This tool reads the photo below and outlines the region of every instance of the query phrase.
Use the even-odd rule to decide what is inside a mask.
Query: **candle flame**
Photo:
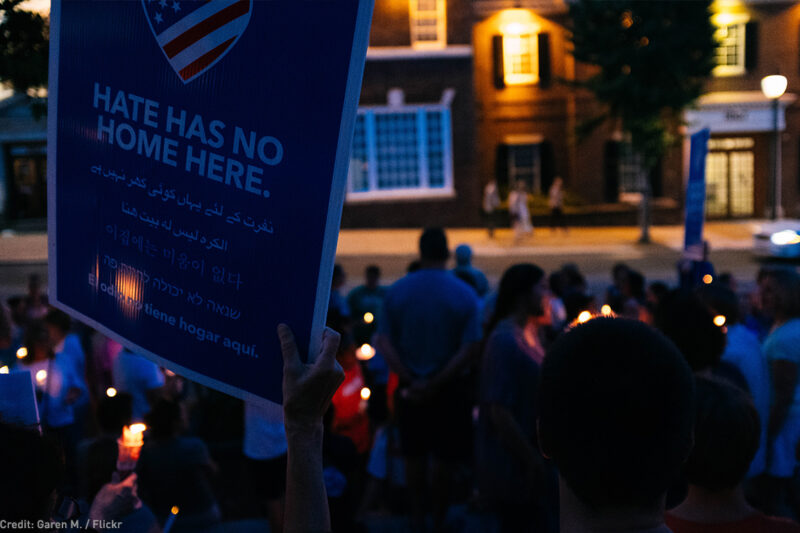
[[[179,512],[180,511],[178,506],[173,506],[170,511],[172,515],[177,515]]]
[[[45,370],[39,370],[35,375],[36,382],[40,385],[44,384],[47,378],[47,371]]]
[[[711,284],[713,281],[713,276],[709,274],[707,274],[703,276],[702,280],[704,284]]]
[[[713,321],[716,326],[721,327],[725,325],[726,321],[726,317],[723,315],[718,315],[714,317]]]
[[[363,400],[367,400],[370,398],[371,394],[371,390],[367,387],[363,387],[360,392],[361,399]]]
[[[612,309],[609,304],[608,306],[607,304],[601,307],[601,314],[604,316],[611,316],[612,314]]]
[[[117,395],[117,391],[115,388],[111,387],[109,387],[106,392],[106,395],[110,398],[112,398],[116,396]]]
[[[363,319],[366,324],[369,324],[373,323],[374,319],[374,315],[372,313],[368,312],[364,314]]]
[[[146,429],[145,424],[140,423],[136,423],[129,426],[124,426],[123,429],[122,441],[124,446],[133,447],[141,447],[143,444],[143,433]]]
[[[577,320],[579,324],[582,324],[592,319],[592,313],[588,311],[583,311],[578,315]]]
[[[16,353],[16,357],[19,359],[23,359],[28,356],[28,352],[27,348],[23,346],[18,349]]]
[[[363,361],[370,360],[375,354],[375,350],[370,344],[364,343],[358,350],[356,355],[358,359]]]

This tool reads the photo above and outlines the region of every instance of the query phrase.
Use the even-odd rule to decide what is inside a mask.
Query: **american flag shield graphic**
[[[248,25],[251,14],[253,0],[142,0],[142,4],[155,38],[171,66],[183,82],[187,83],[211,68],[233,47]]]

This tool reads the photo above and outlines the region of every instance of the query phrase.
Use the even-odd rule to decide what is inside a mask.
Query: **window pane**
[[[352,147],[349,172],[349,177],[351,185],[351,190],[355,192],[361,192],[369,190],[368,175],[368,168],[367,145],[365,126],[365,115],[359,113],[356,118]]]
[[[376,146],[378,169],[378,188],[383,189],[415,188],[420,186],[418,171],[417,138],[416,131],[416,113],[399,113],[395,114],[376,114]]]

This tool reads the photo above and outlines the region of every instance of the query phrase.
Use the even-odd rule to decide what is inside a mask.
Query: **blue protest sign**
[[[705,205],[705,166],[710,132],[707,128],[691,135],[690,150],[689,175],[686,189],[685,210],[685,230],[684,251],[693,256],[697,260],[702,260],[704,211]]]
[[[210,386],[247,399],[280,401],[282,364],[275,326],[284,321],[294,329],[301,352],[316,353],[326,314],[353,129],[367,45],[373,0],[210,0],[84,1],[54,2],[51,13],[51,52],[48,123],[48,150],[50,294],[51,302],[165,367]]]

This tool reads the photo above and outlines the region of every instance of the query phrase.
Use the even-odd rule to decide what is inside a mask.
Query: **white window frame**
[[[516,34],[503,34],[503,63],[504,81],[506,85],[525,85],[538,83],[539,79],[538,48],[538,35],[533,32],[528,33]],[[524,62],[524,55],[529,55],[529,59],[530,71],[515,71],[515,66]],[[526,45],[528,50],[523,50]]]
[[[446,0],[409,0],[410,29],[411,43],[412,48],[417,49],[442,49],[447,47]],[[419,5],[420,1],[436,3],[434,10],[423,10],[419,9]],[[435,27],[436,35],[435,40],[421,38],[422,35],[430,31],[431,27]]]
[[[735,46],[737,51],[736,64],[715,65],[711,73],[716,77],[738,76],[746,74],[746,65],[745,61],[746,55],[746,25],[749,20],[748,16],[744,14],[725,14],[716,16],[712,19],[716,27],[714,36],[717,41],[717,50],[715,53],[715,59],[721,55],[720,52],[727,46]],[[735,41],[727,41],[729,29],[735,27],[738,29]]]
[[[451,111],[448,104],[420,104],[396,106],[359,106],[358,115],[363,116],[365,123],[364,130],[367,162],[351,158],[351,166],[348,178],[346,202],[351,203],[379,200],[413,200],[423,198],[445,198],[454,197]],[[416,143],[419,183],[419,187],[387,188],[379,188],[376,118],[380,114],[407,114],[415,116],[416,130]],[[427,117],[428,112],[437,112],[441,114],[442,162],[443,186],[431,187],[428,164]],[[368,187],[366,191],[353,191],[354,164],[363,165],[361,172],[366,172]]]

